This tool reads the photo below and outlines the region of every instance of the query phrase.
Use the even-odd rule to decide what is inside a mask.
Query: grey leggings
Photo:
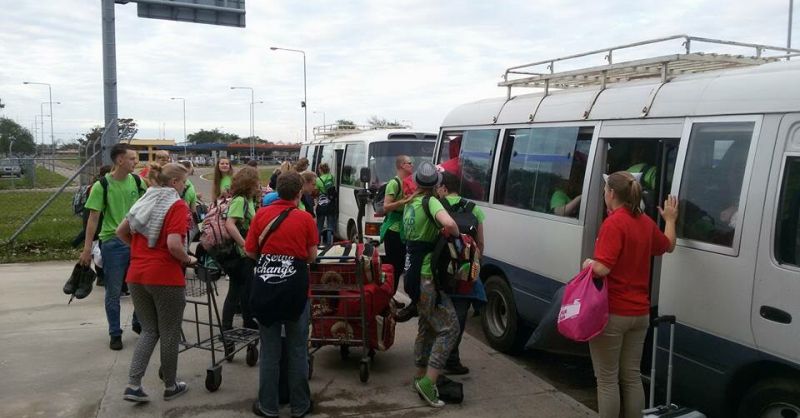
[[[179,343],[181,339],[181,327],[185,302],[185,287],[129,284],[132,300],[142,327],[142,332],[137,342],[132,359],[129,374],[129,385],[140,386],[151,356],[157,342],[161,340],[160,351],[163,380],[167,388],[175,385],[176,378]]]

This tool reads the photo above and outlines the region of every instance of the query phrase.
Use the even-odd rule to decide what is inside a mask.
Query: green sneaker
[[[440,408],[446,405],[445,403],[439,399],[438,391],[435,384],[431,381],[429,377],[426,376],[414,382],[416,390],[429,405],[435,408]]]
[[[415,376],[412,379],[412,383],[411,387],[410,387],[412,391],[416,393],[417,391],[416,383],[421,379]]]

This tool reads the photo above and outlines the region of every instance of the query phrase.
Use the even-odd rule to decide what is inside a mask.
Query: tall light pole
[[[789,0],[789,7],[788,24],[787,45],[787,49],[791,49],[792,28],[793,18],[793,0]]]
[[[44,118],[43,107],[44,105],[50,103],[48,102],[41,102],[40,105],[40,123],[42,135],[42,144],[44,144],[44,129],[43,122]],[[54,104],[59,104],[60,106],[61,102],[54,102]],[[52,118],[52,107],[51,109],[51,113],[50,118]],[[52,130],[52,126],[51,124],[51,128]]]
[[[184,140],[183,138],[184,148],[184,159],[188,159],[187,145],[186,124],[186,112],[185,105],[186,101],[185,98],[181,97],[171,97],[170,100],[180,100],[182,101],[183,109],[183,132]]]
[[[250,111],[250,139],[251,145],[250,158],[253,159],[255,158],[254,141],[254,90],[252,87],[240,86],[233,86],[229,88],[233,90],[238,89],[245,89],[250,90],[251,94]]]
[[[306,55],[303,50],[275,47],[274,46],[269,48],[273,51],[281,50],[292,52],[301,53],[303,57],[303,76],[304,98],[301,104],[304,110],[304,142],[308,141],[307,135],[308,131],[307,126],[307,88],[306,65]]]
[[[44,85],[48,87],[49,96],[50,112],[50,121],[51,129],[50,134],[51,138],[51,142],[53,157],[55,154],[55,146],[53,124],[53,110],[52,103],[53,105],[52,96],[52,89],[51,85],[47,83],[37,82],[32,82],[26,81],[22,84],[29,85]]]

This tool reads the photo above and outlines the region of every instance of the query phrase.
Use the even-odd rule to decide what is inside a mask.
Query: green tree
[[[353,121],[349,120],[341,119],[336,121],[337,128],[340,129],[356,129],[356,125]]]
[[[132,139],[138,131],[137,123],[132,118],[120,118],[118,121],[118,126],[119,138],[121,142],[126,142]],[[99,141],[102,136],[103,130],[104,128],[100,126],[95,126],[85,133],[79,138],[77,140],[80,145],[93,144],[95,141]]]
[[[367,123],[370,127],[375,128],[401,128],[404,126],[395,120],[391,122],[384,118],[381,118],[377,116],[372,116],[368,119]]]
[[[8,152],[10,142],[14,141],[12,148],[13,153],[31,153],[35,152],[36,146],[31,132],[14,121],[7,118],[0,118],[0,152]]]
[[[202,130],[188,135],[187,139],[190,143],[195,144],[218,143],[230,143],[235,142],[241,139],[238,135],[230,133],[221,132],[218,128],[211,130]]]

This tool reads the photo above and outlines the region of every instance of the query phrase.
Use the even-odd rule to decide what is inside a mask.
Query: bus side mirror
[[[370,170],[368,167],[362,167],[360,170],[360,176],[359,180],[366,185],[369,184],[371,179]]]

